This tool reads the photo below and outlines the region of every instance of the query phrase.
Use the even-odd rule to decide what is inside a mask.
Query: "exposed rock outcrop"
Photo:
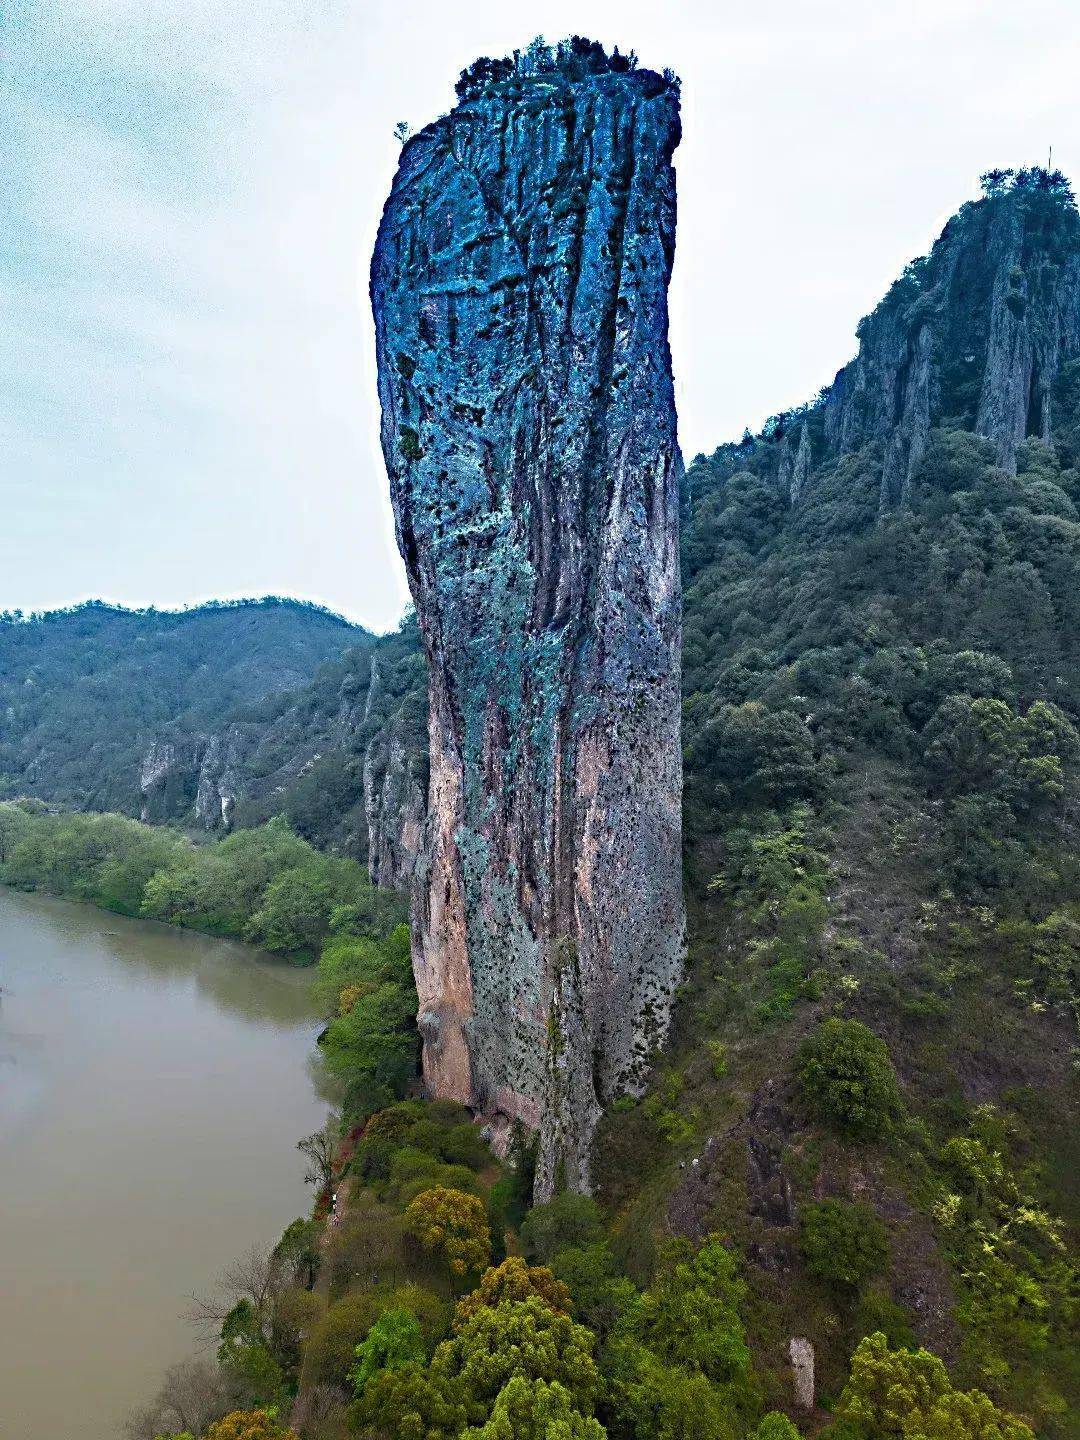
[[[191,733],[174,724],[150,744],[142,759],[138,780],[143,820],[187,819],[210,830],[230,830],[235,823],[252,824],[283,812],[301,833],[322,847],[367,861],[373,883],[383,888],[408,891],[423,833],[427,768],[423,718],[426,713],[424,668],[414,624],[350,652],[271,716],[237,720],[209,733]]]
[[[966,205],[948,223],[928,256],[912,263],[861,327],[859,356],[839,372],[824,399],[824,433],[833,454],[846,454],[873,440],[882,445],[881,505],[886,509],[903,502],[923,456],[930,428],[944,419],[965,424],[994,441],[999,465],[1015,471],[1017,448],[1027,436],[1051,439],[1051,394],[1066,364],[1080,356],[1080,222],[1063,186],[1044,172],[1032,171],[1023,184]]]
[[[812,1343],[804,1337],[791,1337],[789,1344],[789,1353],[792,1370],[794,1398],[795,1404],[800,1410],[813,1411],[815,1404],[815,1351]]]
[[[364,802],[368,836],[368,869],[372,883],[378,887],[405,892],[410,888],[423,842],[426,805],[420,757],[404,743],[396,727],[391,725],[371,740],[366,747],[363,764]]]
[[[241,781],[240,777],[245,748],[243,733],[239,726],[232,725],[223,732],[210,735],[207,739],[200,763],[194,811],[196,820],[208,828],[229,828]]]
[[[811,451],[808,428],[805,422],[801,427],[798,447],[792,467],[788,491],[789,502],[793,505],[797,502],[809,477],[811,465]]]
[[[1026,440],[1055,445],[1062,465],[1074,465],[1080,454],[1080,427],[1075,418],[1080,400],[1080,219],[1065,177],[1036,168],[1019,172],[992,172],[984,178],[985,198],[965,204],[947,223],[928,255],[911,262],[875,309],[858,325],[859,353],[810,404],[772,416],[759,434],[719,447],[711,458],[710,475],[747,469],[774,477],[776,489],[792,507],[799,503],[819,472],[858,454],[861,470],[876,471],[878,507],[884,513],[907,504],[935,427],[967,429],[991,441],[997,465],[1015,474],[1019,449]]]
[[[548,1195],[561,1174],[572,1189],[589,1188],[589,1143],[602,1102],[641,1085],[651,1050],[664,1036],[683,946],[680,840],[678,454],[667,330],[667,288],[674,251],[675,193],[671,156],[680,136],[677,84],[652,72],[578,65],[534,49],[490,83],[461,88],[470,98],[405,144],[371,265],[383,437],[397,528],[430,664],[430,809],[414,907],[413,941],[427,1084],[437,1094],[462,1100],[489,1118],[497,1135],[513,1117],[541,1130],[537,1193]]]
[[[190,810],[198,784],[198,775],[203,749],[203,736],[179,734],[154,740],[141,759],[138,778],[141,821],[151,823],[166,821]]]
[[[144,823],[158,817],[153,814],[155,800],[164,790],[170,777],[177,768],[177,747],[168,741],[153,741],[141,761],[138,783],[141,798],[140,817]]]
[[[243,781],[243,766],[251,746],[240,726],[233,725],[220,732],[205,734],[184,732],[175,726],[172,733],[152,741],[141,761],[138,784],[141,798],[140,819],[152,822],[188,817],[206,829],[230,828],[233,809]]]

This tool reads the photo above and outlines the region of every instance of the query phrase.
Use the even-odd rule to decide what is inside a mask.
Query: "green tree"
[[[982,1391],[955,1391],[943,1363],[926,1349],[890,1351],[885,1335],[878,1332],[862,1339],[852,1358],[850,1378],[837,1404],[837,1414],[856,1428],[856,1433],[867,1440],[985,1440],[1035,1440],[1029,1426],[1002,1411]]]
[[[521,1376],[513,1376],[499,1393],[490,1416],[482,1426],[466,1428],[462,1440],[606,1440],[607,1432],[596,1419],[574,1408],[569,1392],[558,1382],[547,1383],[542,1380],[528,1380]]]
[[[796,1073],[805,1102],[814,1115],[853,1136],[863,1138],[881,1137],[903,1109],[897,1079],[886,1045],[861,1022],[830,1017],[801,1044],[796,1059]]]
[[[357,1396],[361,1395],[375,1372],[399,1369],[406,1365],[422,1363],[427,1357],[423,1333],[417,1319],[409,1309],[392,1308],[383,1312],[356,1349],[356,1363],[349,1376]]]
[[[318,998],[327,1008],[338,1012],[326,1028],[321,1051],[326,1068],[345,1088],[345,1111],[355,1122],[402,1096],[416,1070],[419,1042],[415,1021],[416,991],[412,975],[408,929],[401,925],[384,938],[335,936],[324,947],[315,988]],[[342,994],[351,991],[347,1007],[342,1014]]]
[[[267,1334],[272,1314],[272,1297],[268,1297],[265,1313],[245,1297],[235,1304],[223,1321],[217,1359],[239,1394],[250,1404],[274,1404],[281,1395],[284,1382],[282,1367],[271,1351]]]
[[[566,1390],[575,1409],[591,1416],[603,1385],[593,1355],[594,1340],[589,1331],[566,1316],[554,1312],[536,1295],[521,1301],[504,1301],[493,1308],[480,1307],[455,1336],[438,1346],[431,1369],[448,1394],[461,1394],[473,1424],[485,1423],[502,1388],[516,1375],[530,1381],[558,1382]]]
[[[0,879],[8,880],[5,868],[12,856],[16,845],[32,824],[30,813],[21,805],[9,803],[0,803]]]
[[[274,1262],[280,1266],[283,1273],[309,1290],[313,1288],[320,1261],[319,1241],[321,1236],[321,1228],[317,1221],[299,1218],[288,1225],[274,1250]]]
[[[529,1212],[521,1226],[521,1237],[527,1253],[544,1264],[548,1263],[558,1250],[571,1246],[587,1245],[600,1239],[603,1234],[603,1218],[598,1204],[589,1196],[567,1191],[555,1196],[551,1201],[537,1205]]]
[[[637,1342],[618,1338],[609,1349],[605,1364],[610,1378],[610,1394],[606,1406],[611,1430],[627,1440],[735,1440],[737,1430],[732,1405],[723,1390],[698,1371],[668,1364]]]
[[[305,860],[282,871],[270,882],[245,927],[245,939],[278,953],[317,953],[330,932],[332,917],[336,908],[361,901],[369,887],[365,876],[356,863],[310,853]]]
[[[803,1205],[800,1219],[800,1248],[808,1270],[814,1276],[836,1286],[857,1289],[864,1280],[884,1269],[888,1258],[887,1232],[883,1223],[869,1206],[828,1199]]]
[[[551,1261],[552,1271],[568,1288],[572,1298],[574,1317],[593,1330],[602,1342],[637,1303],[638,1291],[631,1281],[619,1273],[609,1247],[605,1242],[596,1242],[587,1246],[571,1247],[558,1251]]]
[[[801,1440],[800,1432],[788,1417],[779,1411],[773,1411],[765,1415],[748,1440]]]
[[[331,1385],[344,1389],[348,1384],[348,1375],[355,1361],[356,1348],[376,1321],[383,1307],[379,1298],[370,1292],[361,1292],[342,1297],[329,1306],[324,1316],[312,1327],[304,1348],[301,1372],[301,1390],[311,1390],[320,1385]]]
[[[453,1387],[447,1387],[441,1378],[420,1365],[412,1364],[376,1373],[368,1383],[353,1410],[353,1421],[359,1434],[367,1440],[452,1440],[460,1435],[467,1422],[466,1408]]]
[[[496,1267],[490,1268],[484,1273],[477,1288],[457,1303],[452,1328],[458,1333],[481,1308],[493,1308],[505,1301],[522,1301],[534,1296],[556,1313],[569,1314],[571,1306],[571,1297],[566,1285],[556,1278],[549,1268],[529,1266],[521,1257],[511,1256]]]
[[[746,1385],[750,1371],[750,1355],[739,1310],[746,1293],[745,1284],[739,1277],[736,1257],[719,1236],[713,1235],[695,1252],[685,1242],[673,1244],[665,1257],[660,1273],[627,1319],[625,1330],[665,1363],[700,1372],[717,1383],[736,1388]]]
[[[419,1193],[405,1211],[405,1226],[426,1251],[441,1253],[452,1275],[461,1278],[471,1271],[483,1269],[490,1259],[491,1243],[484,1204],[477,1196],[455,1189],[436,1187]]]

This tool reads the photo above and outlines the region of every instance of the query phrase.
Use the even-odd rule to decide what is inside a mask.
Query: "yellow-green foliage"
[[[432,1361],[432,1374],[463,1397],[473,1423],[483,1423],[504,1386],[514,1377],[560,1383],[569,1394],[576,1409],[591,1415],[602,1390],[602,1380],[593,1356],[594,1342],[589,1330],[553,1310],[535,1294],[523,1301],[503,1301],[493,1308],[480,1307],[453,1338],[441,1344]]]
[[[933,1209],[944,1249],[954,1262],[961,1284],[958,1312],[965,1326],[965,1351],[989,1383],[1001,1384],[1020,1365],[1036,1366],[1055,1335],[1067,1333],[1075,1314],[1075,1297],[1080,1275],[1067,1249],[1061,1221],[1047,1213],[1017,1180],[1003,1154],[1008,1130],[991,1106],[975,1111],[971,1134],[951,1138],[943,1147],[940,1159],[943,1182]]]
[[[463,1440],[605,1440],[607,1432],[594,1417],[585,1415],[574,1407],[570,1392],[557,1381],[548,1383],[542,1379],[530,1380],[517,1375],[511,1378],[499,1393],[488,1419],[482,1426],[469,1428],[463,1432]]]
[[[328,1070],[346,1086],[346,1109],[353,1122],[403,1094],[416,1068],[419,1047],[415,1023],[416,997],[411,968],[408,931],[401,925],[384,938],[335,935],[325,946],[319,964],[317,992],[327,1008],[335,1013],[324,1034],[321,1052]]]
[[[206,1440],[296,1440],[294,1432],[279,1424],[272,1413],[265,1410],[233,1411],[210,1426],[206,1433]]]
[[[505,1301],[519,1302],[535,1296],[557,1314],[569,1314],[571,1307],[570,1291],[547,1267],[529,1266],[520,1256],[510,1256],[499,1265],[485,1271],[477,1288],[459,1301],[456,1307],[452,1329],[458,1334],[481,1308],[493,1308]]]
[[[891,1351],[885,1336],[879,1332],[862,1339],[852,1359],[851,1375],[837,1405],[837,1413],[873,1440],[895,1437],[899,1440],[1036,1440],[1029,1426],[1002,1411],[982,1391],[955,1391],[942,1361],[924,1349]]]
[[[218,842],[195,845],[178,833],[113,814],[50,814],[33,805],[4,804],[0,806],[0,881],[80,899],[128,914],[143,914],[163,921],[244,939],[275,952],[311,960],[337,924],[381,933],[400,905],[375,894],[360,864],[320,854],[279,818],[255,829],[241,830]]]
[[[452,1275],[460,1278],[472,1271],[482,1270],[490,1260],[491,1240],[484,1204],[479,1197],[452,1188],[437,1187],[420,1192],[405,1210],[405,1226],[425,1251],[438,1253],[443,1256]]]

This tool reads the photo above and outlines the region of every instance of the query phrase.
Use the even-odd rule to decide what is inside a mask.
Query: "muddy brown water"
[[[295,1140],[321,1125],[327,1106],[316,1090],[309,1064],[318,1023],[311,996],[311,975],[239,946],[45,897],[23,895],[0,887],[0,1398],[0,1438],[13,1440],[110,1440],[127,1410],[151,1396],[166,1366],[198,1351],[198,1340],[184,1314],[190,1293],[211,1294],[220,1271],[253,1243],[273,1243],[288,1222],[311,1207]]]

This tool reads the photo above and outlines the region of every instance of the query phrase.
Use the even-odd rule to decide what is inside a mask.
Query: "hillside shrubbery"
[[[1032,440],[1022,449],[1016,476],[994,467],[990,443],[962,429],[934,430],[907,509],[880,515],[876,498],[880,459],[872,452],[849,455],[818,470],[794,510],[776,486],[776,444],[749,440],[698,460],[687,476],[691,515],[684,547],[687,820],[691,841],[725,831],[749,809],[784,809],[800,802],[823,806],[836,791],[836,778],[869,751],[899,765],[941,814],[936,844],[940,863],[956,887],[974,898],[992,889],[1019,901],[1046,888],[1035,848],[1060,837],[1080,753],[1075,696],[1080,695],[1080,656],[1075,645],[1080,589],[1080,474],[1064,465],[1055,448]]]

